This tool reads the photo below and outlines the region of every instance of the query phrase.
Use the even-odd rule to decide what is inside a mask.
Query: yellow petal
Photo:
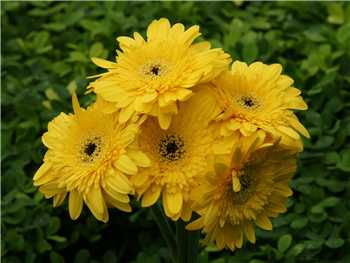
[[[51,164],[47,163],[49,162],[44,162],[40,167],[36,173],[35,174],[33,179],[34,181],[34,186],[38,186],[46,183],[52,180],[49,175],[48,173],[51,167]]]
[[[172,117],[173,116],[169,114],[165,114],[159,113],[158,118],[159,123],[160,127],[164,130],[166,130],[169,128],[171,121]]]
[[[256,218],[255,223],[256,225],[265,230],[272,230],[272,224],[268,217],[264,214],[261,214]]]
[[[105,187],[103,188],[107,194],[114,198],[116,200],[122,203],[129,203],[130,199],[126,192],[121,193],[118,188],[112,187],[114,186],[105,182]],[[118,176],[117,174],[116,176]]]
[[[171,102],[165,106],[161,107],[160,109],[161,113],[165,115],[166,113],[166,115],[177,114],[178,112],[178,108],[176,102]]]
[[[129,194],[134,192],[131,184],[127,177],[125,177],[122,173],[118,172],[117,173],[114,169],[110,168],[111,169],[107,170],[105,181],[106,186],[113,189],[113,191],[118,192],[122,194]]]
[[[303,110],[307,110],[308,108],[307,104],[305,102],[302,97],[298,96],[299,97],[294,97],[294,98],[287,101],[288,108],[292,109]]]
[[[184,25],[180,23],[176,23],[176,24],[172,26],[170,30],[170,34],[171,34],[175,35],[183,33],[185,30]]]
[[[50,198],[58,194],[62,193],[62,188],[59,188],[56,182],[49,182],[51,183],[47,183],[39,187],[39,191],[43,193],[45,197],[46,198]]]
[[[120,210],[124,212],[131,212],[132,210],[132,209],[129,203],[124,203],[120,202],[117,200],[108,195],[105,195],[106,202],[109,204],[110,204]]]
[[[181,214],[181,219],[186,222],[190,220],[192,215],[192,212],[191,205],[185,202],[183,205],[183,206]]]
[[[183,203],[183,196],[181,192],[179,191],[174,192],[176,193],[169,193],[168,191],[164,191],[163,194],[163,203],[166,213],[171,217],[176,215],[181,211]]]
[[[100,187],[95,185],[90,188],[90,189],[84,196],[84,200],[87,205],[92,213],[95,217],[97,219],[101,221],[106,222],[108,221],[108,214],[107,209]]]
[[[206,225],[213,224],[213,221],[214,223],[217,217],[218,209],[218,207],[214,205],[210,205],[204,216],[204,224]]]
[[[144,104],[145,103],[153,102],[158,96],[159,95],[155,92],[151,93],[149,93],[142,96],[142,100]]]
[[[53,197],[53,207],[57,207],[60,206],[63,202],[67,194],[67,192],[63,192],[59,194],[58,194]]]
[[[83,200],[82,195],[76,190],[74,190],[70,192],[69,197],[69,205],[68,203],[69,209],[69,213],[72,220],[76,220],[80,215],[83,207]]]
[[[284,182],[286,183],[280,182],[282,183],[276,183],[275,186],[274,190],[280,194],[281,195],[287,197],[291,196],[293,193],[291,189],[289,187],[288,183]]]
[[[193,94],[193,92],[191,90],[187,89],[179,89],[176,91],[177,99],[180,101],[185,101],[190,98]]]
[[[137,32],[135,32],[134,31],[133,36],[136,42],[140,43],[138,44],[143,44],[145,41],[143,37]]]
[[[135,111],[133,105],[134,104],[130,104],[130,105],[126,107],[121,109],[119,115],[119,121],[122,123],[124,123],[128,121],[131,117]]]
[[[140,151],[136,150],[129,150],[127,153],[128,155],[137,166],[144,167],[149,167],[151,165],[151,161],[148,157],[147,155]]]
[[[300,133],[307,138],[310,138],[310,134],[309,133],[303,125],[301,124],[296,116],[295,116],[291,118],[290,121],[291,126]]]
[[[124,147],[129,145],[135,141],[135,137],[138,131],[138,126],[136,125],[128,125],[120,134],[118,138],[116,138],[119,142],[119,143],[123,145]]]
[[[198,230],[200,229],[204,226],[204,222],[203,217],[201,217],[196,220],[192,222],[186,226],[186,230]]]
[[[235,244],[237,248],[241,248],[243,244],[243,230],[239,229],[237,235],[238,235],[236,240]]]
[[[276,128],[284,134],[294,139],[300,139],[300,138],[299,134],[292,129],[288,127],[284,126],[279,126]]]
[[[248,223],[245,226],[245,234],[247,238],[250,242],[254,244],[256,241],[255,232],[252,224]]]
[[[148,41],[152,41],[166,37],[168,32],[170,28],[170,24],[168,20],[169,19],[162,18],[161,19],[152,21],[152,23],[148,26],[147,31],[147,39]]]
[[[111,62],[112,61],[107,61],[107,60],[95,57],[92,57],[91,59],[94,64],[102,68],[106,68],[107,69],[111,68],[115,68],[117,67],[117,63]]]
[[[199,26],[195,25],[193,26],[192,26],[183,33],[185,34],[182,34],[182,40],[184,44],[189,46],[193,41],[196,38],[202,34],[199,31]]]
[[[142,198],[141,205],[143,207],[149,207],[156,203],[160,195],[161,191],[161,187],[155,186],[154,187],[150,187],[144,194]]]
[[[121,171],[127,174],[132,175],[136,174],[138,170],[136,165],[135,164],[128,156],[124,154],[123,156],[122,154],[116,162],[114,162],[114,166],[120,170]]]
[[[241,186],[240,181],[235,171],[233,171],[232,174],[232,188],[234,192],[239,192],[241,190]]]
[[[231,161],[232,165],[236,165],[236,166],[241,164],[241,161],[242,155],[240,147],[235,147],[233,151],[232,157]]]
[[[75,114],[79,114],[81,111],[81,110],[78,99],[75,92],[73,92],[72,97],[72,101],[73,109]]]
[[[148,174],[139,172],[135,175],[131,177],[131,181],[136,188],[138,188],[143,187],[146,182],[150,182],[150,178],[149,178]]]

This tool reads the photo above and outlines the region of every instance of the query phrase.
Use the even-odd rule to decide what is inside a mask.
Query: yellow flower
[[[81,108],[75,94],[72,99],[73,103],[74,114],[68,114],[62,113],[49,123],[47,132],[42,137],[43,142],[48,149],[44,158],[44,162],[34,176],[34,185],[39,186],[39,190],[48,198],[53,197],[55,207],[60,205],[64,200],[67,193],[69,193],[69,211],[71,219],[77,219],[81,212],[84,202],[96,218],[104,222],[108,221],[108,213],[107,206],[113,206],[125,212],[131,212],[128,194],[133,194],[134,190],[127,175],[137,174],[138,166],[144,167],[149,165],[149,159],[136,148],[135,140],[139,130],[137,124],[120,124],[116,114],[104,114],[101,109],[108,108],[108,103],[98,98],[94,105],[86,109]]]
[[[221,113],[216,119],[215,125],[221,136],[229,136],[237,130],[244,136],[248,136],[260,129],[264,131],[275,139],[281,139],[282,144],[302,149],[302,145],[299,134],[309,138],[309,134],[299,121],[292,110],[306,110],[307,106],[300,95],[300,91],[292,86],[293,80],[289,77],[285,75],[281,75],[282,68],[280,64],[267,65],[260,62],[253,63],[248,66],[246,63],[235,61],[232,66],[232,70],[224,73],[214,80],[211,87],[216,96],[216,101]]]
[[[191,88],[199,83],[210,81],[227,68],[231,60],[229,55],[224,53],[221,49],[210,49],[209,42],[192,43],[200,34],[198,26],[193,26],[186,30],[182,24],[178,23],[172,26],[166,18],[151,22],[147,30],[147,42],[139,33],[134,33],[134,38],[124,37],[117,38],[122,52],[118,50],[117,63],[111,62],[93,57],[93,62],[100,67],[109,69],[99,78],[90,84],[89,88],[107,100],[116,104],[116,108],[120,110],[120,121],[125,122],[135,113],[145,113],[157,117],[161,128],[166,129],[170,126],[172,116],[178,112],[177,102],[187,101],[193,94]]]
[[[194,197],[197,201],[194,206],[194,210],[201,216],[188,225],[186,229],[193,230],[201,229],[205,235],[204,243],[215,243],[219,249],[228,248],[232,250],[242,247],[244,235],[251,243],[255,243],[255,236],[254,225],[266,230],[272,230],[270,218],[286,211],[284,204],[292,192],[288,185],[288,183],[296,169],[295,151],[266,142],[264,134],[261,130],[248,137],[243,137],[235,143],[231,157],[226,164],[216,163],[214,172],[208,173],[204,178]]]
[[[142,141],[141,150],[147,154],[151,160],[151,167],[140,170],[138,174],[134,175],[131,179],[135,187],[136,192],[142,199],[141,203],[142,207],[148,207],[153,205],[159,198],[162,194],[163,205],[166,215],[174,220],[181,218],[186,221],[190,219],[192,212],[190,208],[192,201],[190,197],[191,192],[198,184],[198,178],[204,174],[207,170],[207,158],[212,154],[213,134],[208,128],[209,116],[213,110],[206,106],[207,97],[201,96],[201,92],[197,92],[195,96],[180,106],[179,112],[174,118],[168,130],[162,130],[155,118],[150,117],[141,125],[140,141]]]

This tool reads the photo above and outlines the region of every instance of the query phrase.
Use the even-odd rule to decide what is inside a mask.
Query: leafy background
[[[83,95],[87,82],[86,76],[95,74],[99,71],[88,58],[94,56],[113,59],[116,47],[115,36],[128,35],[135,31],[144,33],[149,22],[156,18],[167,17],[173,22],[179,21],[187,25],[200,24],[204,39],[211,40],[214,46],[222,47],[235,58],[249,62],[260,60],[266,63],[282,63],[286,73],[295,78],[296,86],[301,89],[310,109],[298,115],[312,134],[312,139],[305,142],[305,151],[300,155],[299,170],[292,182],[294,196],[287,202],[288,212],[273,221],[274,230],[270,232],[257,230],[257,245],[246,244],[244,248],[235,252],[218,252],[212,247],[205,248],[200,255],[200,263],[247,262],[252,263],[277,262],[350,262],[350,103],[350,3],[320,2],[263,2],[152,2],[3,2],[1,11],[2,35],[1,93],[2,125],[1,130],[2,236],[1,253],[3,262],[72,262],[76,263],[91,262],[111,263],[116,262],[168,262],[169,254],[148,211],[136,207],[130,215],[112,209],[110,222],[104,224],[96,221],[86,209],[76,222],[70,220],[66,206],[55,209],[32,185],[32,176],[41,163],[45,149],[41,143],[40,136],[47,128],[47,123],[61,111],[71,112],[69,91],[77,90],[84,106],[92,99]]]

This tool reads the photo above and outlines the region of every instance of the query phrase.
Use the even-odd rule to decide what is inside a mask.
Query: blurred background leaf
[[[293,77],[309,106],[309,111],[297,114],[313,136],[310,140],[305,140],[305,151],[300,155],[299,170],[291,184],[294,194],[287,204],[289,212],[273,220],[274,230],[270,232],[257,229],[257,241],[255,245],[246,243],[243,248],[234,252],[220,252],[210,246],[203,249],[199,257],[201,263],[322,262],[350,262],[350,80],[350,4],[345,2],[261,2],[239,1],[217,2],[180,2],[176,1],[154,2],[67,2],[5,1],[1,9],[2,37],[1,105],[2,111],[1,141],[2,231],[1,254],[3,262],[15,263],[46,262],[60,263],[67,262],[140,262],[144,263],[169,262],[169,252],[147,210],[141,210],[134,203],[134,212],[130,215],[111,209],[110,221],[106,224],[98,223],[86,209],[77,221],[70,221],[66,205],[53,209],[50,201],[46,200],[32,185],[33,174],[40,164],[45,150],[41,142],[41,136],[47,128],[47,123],[61,111],[68,112],[72,111],[70,95],[74,90],[79,94],[82,105],[86,106],[93,98],[84,94],[88,76],[103,72],[91,62],[90,57],[94,56],[114,60],[117,36],[130,35],[136,31],[144,34],[148,24],[155,18],[167,17],[173,22],[180,22],[188,26],[195,24],[201,25],[202,38],[211,41],[213,46],[222,47],[235,58],[249,62],[260,60],[266,63],[282,63],[285,73]]]

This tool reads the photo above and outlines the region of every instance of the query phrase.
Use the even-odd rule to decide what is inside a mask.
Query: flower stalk
[[[178,263],[177,258],[177,249],[176,245],[175,234],[168,220],[165,216],[162,210],[158,204],[155,205],[150,208],[152,215],[160,231],[162,236],[167,244],[171,254],[172,260],[174,263]]]
[[[176,222],[176,240],[178,255],[177,256],[178,263],[195,263],[197,262],[198,254],[198,246],[199,232],[197,231],[190,232],[185,229],[185,222],[180,219]]]

